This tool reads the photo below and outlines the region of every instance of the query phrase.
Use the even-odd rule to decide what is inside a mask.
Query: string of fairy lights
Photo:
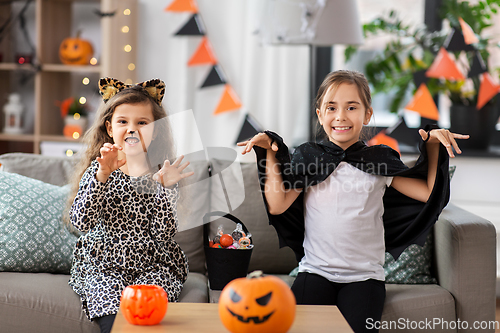
[[[114,18],[118,20],[118,22],[121,19],[126,22],[122,25],[118,25],[118,33],[125,35],[133,32],[131,28],[131,24],[130,19],[126,19],[132,15],[132,9],[128,8],[124,8],[123,10],[117,11],[110,13],[105,13],[97,12],[100,17],[105,19],[110,18]],[[132,52],[133,47],[128,41],[119,48],[126,54]],[[124,61],[125,65],[128,71],[128,72],[132,72],[136,69],[136,65],[133,61],[129,62]],[[88,86],[93,82],[89,76],[84,76],[80,83],[84,86]],[[83,96],[78,97],[78,102],[82,108],[85,108],[87,103],[87,97]],[[82,133],[76,130],[71,133],[71,138],[75,139],[75,140],[79,139]],[[95,66],[99,63],[97,57],[92,57],[89,62],[90,66]],[[71,156],[76,152],[72,149],[68,149],[64,152],[67,156]],[[80,119],[83,116],[79,113],[74,113],[72,117],[76,120]],[[132,84],[133,82],[131,77],[125,79],[125,84]],[[116,15],[124,15],[121,18]],[[126,38],[123,40],[127,40]]]

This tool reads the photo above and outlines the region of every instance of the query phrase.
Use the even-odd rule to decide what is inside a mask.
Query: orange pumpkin
[[[92,45],[89,41],[79,38],[79,32],[76,38],[72,38],[72,37],[64,39],[60,45],[59,51],[59,55],[60,59],[63,64],[72,65],[89,65],[94,52]]]
[[[133,285],[125,288],[122,293],[120,308],[123,315],[128,322],[135,325],[155,325],[161,322],[166,313],[168,305],[168,296],[162,287],[155,285]]]
[[[68,124],[64,126],[63,131],[63,135],[66,137],[74,139],[81,137],[83,133],[83,130],[81,126],[73,124]],[[78,133],[78,135],[75,135],[75,133]]]
[[[249,332],[270,333],[284,333],[288,331],[295,319],[296,303],[295,297],[287,284],[277,277],[273,276],[263,276],[261,271],[256,271],[249,274],[248,277],[235,279],[228,283],[221,292],[218,309],[220,318],[225,327],[232,333],[245,333]]]

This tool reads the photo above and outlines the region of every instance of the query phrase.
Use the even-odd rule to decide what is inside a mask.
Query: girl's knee
[[[300,272],[292,285],[291,289],[296,298],[297,304],[331,305],[334,305],[336,300],[336,292],[331,282],[324,278],[316,274]]]

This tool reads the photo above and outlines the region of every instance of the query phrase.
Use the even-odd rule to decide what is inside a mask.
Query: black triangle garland
[[[205,29],[202,22],[200,18],[197,14],[194,14],[190,19],[175,35],[178,36],[204,36],[205,34]]]
[[[477,76],[483,73],[488,71],[487,67],[484,61],[479,52],[480,51],[476,51],[474,55],[471,67],[469,71],[468,76],[469,78]]]
[[[214,65],[205,80],[201,87],[202,88],[203,88],[211,86],[224,84],[227,82],[226,81],[223,74],[221,69],[218,65]]]
[[[413,73],[413,80],[415,87],[419,88],[422,83],[427,84],[427,83],[430,79],[430,78],[426,76],[427,69],[423,69],[425,70],[420,70]]]
[[[408,127],[403,117],[400,117],[397,123],[390,127],[386,129],[386,134],[394,139],[396,139],[399,143],[403,143],[412,146],[414,146],[417,141],[418,137],[417,138],[418,133]]]
[[[465,43],[464,37],[462,33],[459,29],[455,28],[453,28],[450,33],[447,37],[444,43],[445,49],[448,51],[474,51],[475,49],[473,45],[469,45]]]
[[[236,143],[245,141],[251,138],[255,135],[262,131],[262,128],[257,122],[250,114],[246,114],[245,119],[241,128],[240,132],[236,141]]]

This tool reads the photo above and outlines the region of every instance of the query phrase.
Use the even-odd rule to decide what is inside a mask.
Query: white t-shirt
[[[304,203],[305,207],[305,234],[304,245],[305,255],[299,264],[299,272],[308,272],[318,274],[334,282],[348,282],[363,281],[369,279],[385,280],[383,266],[385,253],[384,232],[382,217],[384,212],[383,198],[386,188],[392,183],[392,177],[387,177],[368,174],[345,162],[341,162],[334,172],[324,181],[306,190]]]

